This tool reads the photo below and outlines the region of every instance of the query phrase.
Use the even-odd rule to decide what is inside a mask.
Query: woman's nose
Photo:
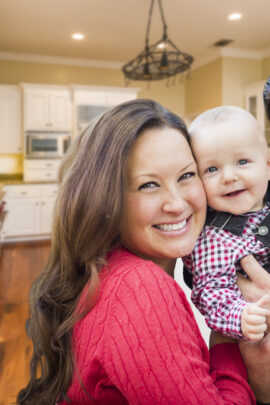
[[[170,191],[172,192],[167,192],[165,196],[164,195],[163,207],[163,211],[168,212],[174,213],[178,214],[184,211],[188,205],[188,203],[183,195],[178,191]]]

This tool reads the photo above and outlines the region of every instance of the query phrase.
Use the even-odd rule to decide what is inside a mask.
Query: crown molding
[[[75,58],[59,57],[46,55],[28,54],[8,52],[0,51],[0,60],[18,61],[22,62],[39,63],[63,65],[78,66],[111,69],[120,70],[124,64],[124,62],[116,62],[97,60]],[[219,58],[230,57],[237,58],[258,59],[262,59],[270,56],[270,48],[260,51],[228,47],[220,48],[213,48],[209,49],[206,54],[201,55],[195,59],[192,65],[192,70],[195,70]]]
[[[244,49],[228,47],[225,47],[220,49],[222,57],[227,57],[241,58],[248,59],[261,59],[263,58],[263,54],[262,51],[257,51],[248,49]]]
[[[120,62],[111,62],[107,61],[86,59],[74,58],[60,57],[45,55],[31,54],[27,54],[7,52],[0,52],[0,59],[5,60],[26,62],[37,63],[41,63],[63,65],[93,67],[109,69],[114,69],[119,70],[125,64]]]
[[[234,48],[230,47],[218,48],[214,48],[208,50],[207,54],[201,55],[200,57],[196,58],[192,66],[192,71],[207,64],[219,58],[223,58],[230,57],[234,58],[251,59],[259,60],[264,58],[270,56],[270,48],[262,51],[258,51],[246,49]]]

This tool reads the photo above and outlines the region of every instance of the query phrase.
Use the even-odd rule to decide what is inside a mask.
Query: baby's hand
[[[265,295],[260,298],[257,302],[246,305],[242,312],[241,321],[241,327],[243,335],[247,338],[254,341],[258,341],[262,339],[267,328],[267,319],[270,315],[270,295]]]

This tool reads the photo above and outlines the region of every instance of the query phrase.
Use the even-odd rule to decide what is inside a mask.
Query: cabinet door
[[[12,198],[7,201],[7,206],[6,208],[8,212],[4,224],[4,233],[5,237],[19,236],[36,235],[39,233],[39,200],[36,198],[30,198]]]
[[[71,131],[71,95],[69,91],[63,90],[50,90],[49,114],[49,119],[52,129],[56,130]]]
[[[1,85],[0,88],[0,153],[8,153],[12,154],[21,153],[22,149],[22,143],[20,123],[21,121],[20,106],[21,108],[20,99],[20,95],[19,88],[16,86]]]
[[[42,89],[25,89],[24,120],[24,124],[25,130],[47,130],[52,129],[52,124],[49,119],[49,94],[48,90]]]
[[[51,232],[52,219],[53,215],[53,211],[55,200],[55,198],[44,198],[44,196],[41,200],[40,207],[40,234],[50,234]]]

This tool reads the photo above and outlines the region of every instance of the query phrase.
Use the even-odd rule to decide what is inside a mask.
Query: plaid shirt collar
[[[249,216],[255,213],[248,213],[241,215],[234,215],[230,213],[226,212],[221,212],[208,208],[206,220],[205,225],[209,225],[226,230],[237,236],[241,236]],[[270,183],[269,181],[267,191],[265,196],[266,208],[264,207],[262,210],[268,209],[268,213],[260,224],[261,235],[259,231],[256,236],[261,242],[269,246],[270,242],[270,187]]]

